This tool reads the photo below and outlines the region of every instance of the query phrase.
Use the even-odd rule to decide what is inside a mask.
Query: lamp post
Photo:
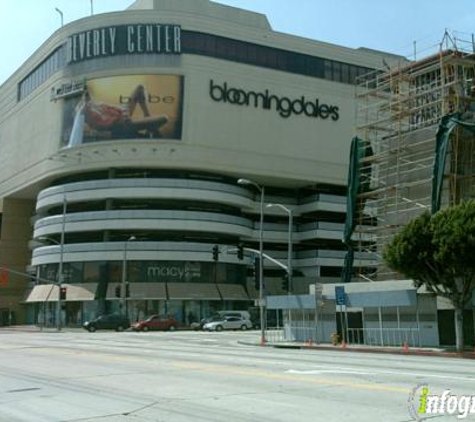
[[[63,267],[64,245],[64,222],[63,224],[63,228],[61,236],[61,241],[59,242],[52,238],[44,236],[38,238],[39,241],[48,241],[57,245],[60,246],[60,256],[58,269],[57,276],[58,296],[56,307],[56,326],[58,331],[62,330],[61,329],[61,290],[63,279]],[[44,325],[46,325],[46,319],[44,321]],[[46,318],[45,314],[44,318]]]
[[[57,330],[60,331],[61,329],[61,289],[64,277],[63,270],[64,253],[65,233],[66,216],[67,206],[67,199],[65,194],[63,197],[62,223],[60,239],[60,243],[55,240],[47,237],[40,237],[39,240],[43,239],[48,240],[60,246],[60,256],[57,276],[58,296],[56,311],[56,322]]]
[[[136,236],[131,236],[125,241],[124,248],[123,263],[122,268],[121,291],[121,298],[122,312],[123,312],[126,317],[127,315],[127,310],[126,306],[127,302],[126,294],[126,290],[127,264],[127,252],[128,242],[136,240]]]
[[[293,244],[292,240],[293,226],[293,211],[285,206],[281,204],[267,204],[266,206],[267,208],[276,207],[280,208],[287,213],[289,217],[288,230],[288,264],[287,268],[288,276],[288,294],[290,295],[292,291],[292,277],[293,273],[292,266],[292,252]]]
[[[264,204],[265,188],[250,180],[241,178],[237,182],[238,184],[243,185],[251,185],[255,187],[260,193],[260,219],[259,242],[259,253],[260,257],[259,274],[259,302],[260,314],[261,336],[261,345],[265,344],[266,340],[265,333],[265,326],[264,303],[263,274],[263,266],[264,262],[263,249],[263,228],[264,208]]]
[[[63,13],[59,8],[55,7],[56,12],[60,15],[61,23],[61,27],[63,27],[64,21],[63,17]]]

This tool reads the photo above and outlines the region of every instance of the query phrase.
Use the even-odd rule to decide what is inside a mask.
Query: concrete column
[[[4,198],[2,202],[2,215],[0,241],[0,265],[4,266],[9,269],[22,273],[26,273],[26,268],[31,262],[31,253],[28,244],[32,236],[32,226],[30,220],[34,214],[35,204],[35,200],[28,200],[12,198]],[[27,274],[23,275],[8,273],[8,282],[1,286],[0,303],[0,308],[5,309],[9,309],[14,312],[16,324],[24,324],[26,316],[25,306],[21,304],[24,301],[30,279]]]

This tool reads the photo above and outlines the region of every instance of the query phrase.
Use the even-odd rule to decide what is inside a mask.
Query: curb
[[[381,354],[404,355],[415,356],[436,357],[440,357],[464,359],[475,359],[475,352],[462,352],[464,353],[438,351],[418,349],[412,349],[405,350],[378,348],[366,348],[346,346],[345,348],[338,346],[323,346],[315,345],[311,346],[302,344],[287,344],[267,343],[263,345],[257,343],[241,341],[238,341],[239,344],[258,347],[270,347],[280,349],[294,349],[321,351],[348,352],[355,352],[373,354]]]

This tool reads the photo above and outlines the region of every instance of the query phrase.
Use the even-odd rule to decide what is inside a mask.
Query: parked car
[[[234,316],[227,316],[218,320],[209,322],[204,325],[202,329],[209,331],[236,330],[246,330],[252,328],[252,324],[250,320]]]
[[[172,317],[163,317],[159,315],[150,315],[147,319],[138,321],[132,325],[132,329],[136,331],[147,331],[151,330],[172,331],[176,330],[178,326],[178,323],[176,319]]]
[[[83,324],[83,327],[90,332],[94,332],[99,329],[113,329],[117,331],[123,331],[130,327],[130,322],[128,318],[122,315],[114,314],[109,315],[104,315],[100,316],[95,319],[88,321]]]
[[[219,321],[223,319],[223,317],[217,314],[216,314],[209,317],[201,319],[199,322],[194,322],[190,324],[190,328],[197,330],[203,329],[204,325],[210,322]]]
[[[218,311],[211,316],[202,319],[198,322],[194,322],[190,324],[190,328],[197,330],[203,329],[204,325],[210,322],[219,321],[226,317],[232,317],[230,316],[241,318],[246,320],[250,320],[250,313],[247,311],[241,311],[226,310],[222,311]]]

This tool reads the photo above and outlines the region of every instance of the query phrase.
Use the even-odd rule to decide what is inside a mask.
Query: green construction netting
[[[361,160],[373,154],[372,150],[369,144],[358,137],[354,137],[351,144],[348,180],[347,209],[343,240],[348,248],[342,273],[342,282],[350,282],[351,276],[354,256],[354,251],[351,239],[356,224],[358,213],[363,208],[363,204],[359,204],[360,210],[358,208],[358,203],[356,200],[358,194],[369,191],[370,184],[371,170],[371,166],[361,167]],[[436,136],[436,154],[433,171],[432,192],[432,213],[438,212],[440,206],[447,152],[452,131],[459,126],[475,134],[475,124],[463,120],[461,113],[454,113],[444,116],[441,120]]]
[[[355,228],[358,214],[363,208],[362,204],[358,204],[356,199],[358,194],[369,191],[371,174],[371,167],[362,165],[362,160],[366,157],[372,156],[373,152],[371,146],[365,141],[355,136],[351,141],[347,191],[347,205],[346,218],[343,238],[343,242],[347,245],[348,249],[342,274],[342,278],[343,282],[349,282],[351,278],[351,274],[353,263],[354,252],[351,241],[351,237]]]
[[[359,193],[367,192],[369,189],[371,172],[371,168],[368,166],[365,167],[361,165],[361,160],[366,157],[367,157],[373,154],[371,147],[363,140],[357,137],[354,137],[351,143],[347,190],[347,208],[343,242],[350,245],[351,240],[351,236],[354,230],[356,223],[356,219],[358,212],[358,207],[356,199]]]
[[[432,213],[436,212],[440,209],[441,197],[446,161],[447,152],[452,131],[459,126],[472,132],[475,133],[475,124],[464,121],[461,118],[461,113],[455,113],[446,115],[442,118],[436,136],[436,154],[433,171],[431,206]]]

